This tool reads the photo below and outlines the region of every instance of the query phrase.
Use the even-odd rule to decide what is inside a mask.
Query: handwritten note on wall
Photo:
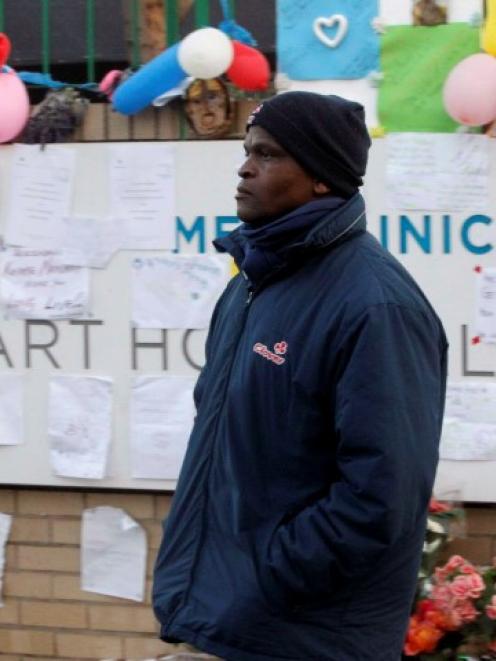
[[[89,275],[87,269],[67,264],[62,254],[47,249],[33,250],[21,248],[8,248],[0,255],[0,293],[1,301],[7,317],[21,319],[59,319],[79,317],[88,313],[89,303]]]
[[[496,384],[480,382],[463,383],[449,383],[447,388],[445,413],[440,450],[440,455],[442,459],[463,460],[496,460]]]
[[[474,210],[487,210],[489,195],[489,145],[486,137],[478,135],[464,134],[396,133],[387,136],[387,167],[386,174],[389,206],[396,209],[439,210],[444,211],[469,209]]]
[[[141,376],[134,379],[132,389],[130,413],[130,436],[132,463],[132,473],[135,478],[177,479],[186,449],[187,443],[193,424],[194,413],[193,390],[196,378],[188,376],[171,376]]]
[[[55,474],[68,477],[103,479],[107,472],[107,462],[112,430],[112,380],[108,378],[79,376],[58,376],[50,378],[49,395],[48,435],[49,436],[51,465]]]
[[[213,308],[229,277],[229,260],[219,255],[172,255],[164,257],[135,258],[132,263],[132,321],[137,327],[150,328],[185,329],[200,329],[208,327]]]
[[[477,333],[483,342],[492,344],[496,344],[496,267],[491,268],[484,268],[476,275],[476,327]],[[496,409],[496,400],[494,405]]]

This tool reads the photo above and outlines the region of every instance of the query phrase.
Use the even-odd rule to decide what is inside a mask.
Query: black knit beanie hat
[[[363,183],[362,177],[365,173],[369,149],[371,142],[364,119],[364,109],[360,104],[337,96],[295,91],[279,94],[264,102],[255,109],[247,120],[247,130],[253,126],[261,126],[311,175],[330,186],[333,193],[348,198],[352,196]]]

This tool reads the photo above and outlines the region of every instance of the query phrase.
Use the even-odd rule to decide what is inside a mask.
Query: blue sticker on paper
[[[379,37],[371,24],[378,14],[378,0],[277,0],[277,46],[278,70],[294,80],[357,79],[364,78],[372,71],[379,69]]]

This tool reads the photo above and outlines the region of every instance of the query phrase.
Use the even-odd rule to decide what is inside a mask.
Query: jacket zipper
[[[249,306],[252,300],[254,291],[254,288],[247,274],[244,270],[240,269],[240,272],[245,281],[248,291],[248,295],[245,302],[245,306]],[[244,324],[243,327],[244,329]]]

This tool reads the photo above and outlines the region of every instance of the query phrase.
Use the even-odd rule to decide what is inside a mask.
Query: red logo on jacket
[[[264,344],[257,342],[253,347],[253,351],[264,358],[272,362],[277,365],[281,365],[285,363],[286,359],[282,357],[287,351],[288,345],[286,341],[282,341],[274,343],[274,350],[272,351]]]

